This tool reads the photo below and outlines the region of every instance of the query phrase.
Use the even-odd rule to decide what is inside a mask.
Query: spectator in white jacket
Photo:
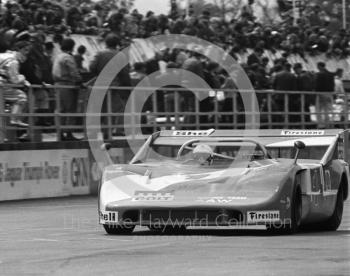
[[[15,115],[21,114],[23,109],[27,102],[27,96],[25,92],[16,87],[6,87],[6,85],[11,85],[30,86],[29,82],[19,72],[20,63],[24,62],[31,48],[31,43],[24,41],[20,41],[14,45],[13,50],[15,51],[7,51],[0,54],[0,84],[5,86],[2,89],[3,93],[3,97],[5,101],[12,103],[11,112],[12,116],[10,119],[10,124],[21,127],[28,127],[28,124],[24,122],[19,118]]]

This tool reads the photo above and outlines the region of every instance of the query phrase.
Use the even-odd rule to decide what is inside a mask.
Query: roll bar
[[[177,155],[177,160],[179,160],[181,155],[181,154],[186,147],[196,142],[219,142],[217,143],[224,142],[232,142],[241,143],[245,142],[254,144],[259,147],[262,151],[266,159],[271,159],[271,158],[266,149],[262,144],[254,140],[250,139],[241,138],[235,139],[229,139],[231,138],[225,139],[226,138],[222,139],[223,138],[217,139],[212,139],[214,138],[208,139],[209,138],[200,139],[196,138],[198,139],[192,139],[184,143],[180,148]]]

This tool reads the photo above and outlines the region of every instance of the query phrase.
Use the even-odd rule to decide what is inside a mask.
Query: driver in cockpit
[[[204,144],[198,144],[193,150],[192,155],[193,153],[193,159],[197,161],[202,165],[204,165],[207,161],[210,166],[212,164],[214,157],[214,152],[212,148],[208,145]]]

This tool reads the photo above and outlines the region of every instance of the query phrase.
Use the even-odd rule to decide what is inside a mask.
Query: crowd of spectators
[[[170,33],[185,34],[196,36],[218,44],[223,47],[229,49],[233,54],[251,48],[257,47],[273,51],[282,50],[288,53],[296,53],[304,56],[306,52],[311,54],[326,53],[331,56],[344,57],[350,53],[350,32],[340,28],[335,32],[329,27],[330,23],[319,5],[307,4],[301,17],[295,25],[291,16],[284,17],[284,21],[274,24],[261,24],[254,15],[254,11],[250,6],[254,5],[254,0],[250,0],[246,6],[242,7],[242,11],[237,18],[227,20],[211,15],[210,10],[205,10],[197,16],[192,10],[185,15],[156,15],[151,11],[144,15],[140,14],[136,9],[130,12],[125,8],[111,7],[111,2],[105,1],[96,2],[84,1],[67,1],[63,3],[45,0],[20,0],[6,2],[5,9],[1,17],[0,26],[6,29],[14,29],[21,31],[28,29],[54,34],[91,34],[95,35],[106,34],[111,31],[126,41],[133,38],[147,37],[158,34]]]
[[[66,7],[51,1],[35,0],[22,0],[15,2],[8,2],[0,20],[1,27],[0,52],[5,52],[22,41],[30,41],[32,45],[21,62],[19,70],[30,84],[81,85],[84,81],[93,80],[120,48],[129,44],[132,39],[146,37],[153,35],[171,33],[191,35],[205,39],[220,46],[233,56],[238,53],[246,52],[248,48],[254,49],[242,66],[255,89],[271,89],[283,91],[334,91],[337,86],[336,80],[341,81],[341,69],[334,73],[328,72],[324,62],[318,64],[318,72],[306,72],[300,63],[291,64],[287,61],[290,54],[298,54],[303,57],[307,53],[311,55],[322,53],[339,58],[343,58],[350,54],[350,33],[342,28],[335,32],[328,30],[326,21],[316,15],[321,12],[316,6],[311,9],[294,26],[290,18],[286,18],[284,22],[270,26],[259,23],[254,16],[254,12],[250,7],[255,0],[249,0],[247,6],[243,7],[239,17],[228,21],[212,16],[207,9],[201,15],[190,14],[175,17],[162,15],[156,16],[152,11],[143,16],[135,10],[131,12],[124,8],[108,9],[103,3],[73,5]],[[122,71],[112,84],[116,86],[129,86],[136,85],[140,79],[159,70],[163,72],[160,78],[165,77],[168,71],[164,68],[172,69],[181,68],[192,72],[201,77],[214,89],[236,89],[235,83],[230,80],[219,65],[207,59],[202,55],[191,51],[165,50],[146,62],[134,64],[130,71]],[[106,44],[106,50],[97,53],[88,68],[83,67],[84,55],[87,49],[82,45],[74,45],[74,41],[68,37],[72,33],[97,34],[102,36]],[[61,90],[61,112],[75,112],[77,99],[75,91]],[[35,93],[37,112],[54,111],[48,100],[50,92],[44,88]],[[122,112],[128,95],[127,91],[120,91],[112,96],[112,111]],[[52,34],[55,42],[59,43],[62,53],[52,59],[53,43],[46,40],[47,34]],[[280,50],[284,51],[282,57],[272,61],[263,54],[267,50],[273,51]],[[213,99],[209,98],[201,103],[200,110],[206,112],[213,110]],[[172,109],[166,96],[160,100],[162,108]],[[74,140],[70,131],[62,132],[62,139]],[[320,100],[327,110],[332,100],[324,98]],[[278,107],[284,106],[280,99],[276,96],[274,105]],[[229,111],[233,104],[224,105],[221,110]],[[183,106],[191,108],[190,101],[184,100]],[[295,100],[294,105],[301,105]],[[209,117],[202,122],[209,122]],[[289,108],[293,111],[293,106]]]

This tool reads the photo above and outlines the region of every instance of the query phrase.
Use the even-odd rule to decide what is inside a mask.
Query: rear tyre
[[[267,229],[270,233],[283,235],[283,234],[287,235],[294,234],[298,232],[300,228],[302,216],[302,199],[300,186],[296,186],[293,195],[293,197],[291,205],[291,219],[289,223],[277,225],[273,224],[267,225]]]
[[[136,226],[130,225],[114,225],[104,224],[103,226],[107,234],[114,235],[124,235],[132,233],[135,227]]]
[[[343,211],[344,205],[344,200],[343,185],[341,184],[338,189],[336,205],[333,213],[331,217],[327,220],[319,224],[319,230],[328,231],[336,231],[340,225],[342,220]]]

